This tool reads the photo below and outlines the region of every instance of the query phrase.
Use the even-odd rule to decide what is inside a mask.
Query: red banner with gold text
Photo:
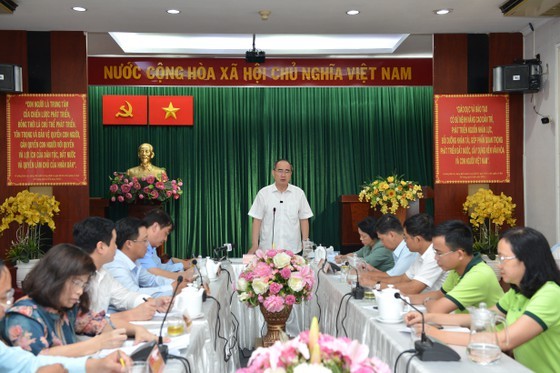
[[[89,85],[156,86],[326,86],[432,86],[432,62],[431,58],[391,59],[306,59],[268,58],[265,63],[247,63],[244,59],[234,58],[154,58],[90,57],[88,61],[88,81]]]
[[[510,151],[509,128],[509,95],[480,94],[478,95],[435,95],[434,99],[435,121],[435,183],[501,183],[510,182]]]
[[[86,95],[80,94],[23,94],[19,95],[7,95],[7,185],[87,185],[87,102]]]

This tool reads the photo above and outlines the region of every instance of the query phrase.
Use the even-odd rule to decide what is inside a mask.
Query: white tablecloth
[[[376,302],[369,300],[351,300],[347,305],[346,300],[341,304],[341,300],[345,294],[350,293],[350,286],[342,282],[338,275],[326,275],[321,272],[318,288],[314,289],[313,299],[301,305],[295,306],[287,325],[287,334],[294,336],[309,328],[311,317],[320,315],[320,332],[336,336],[347,336],[352,339],[356,339],[370,348],[370,356],[375,356],[387,363],[392,369],[395,361],[401,352],[412,348],[412,342],[409,334],[398,330],[404,329],[404,323],[396,324],[384,324],[376,320],[378,313],[373,307]],[[460,362],[423,362],[415,358],[411,361],[408,372],[413,373],[436,372],[463,372],[467,373],[478,372],[529,372],[529,370],[503,353],[499,362],[489,366],[481,366],[468,360],[465,347],[453,346],[462,358]],[[261,336],[261,330],[264,320],[258,308],[249,308],[237,300],[235,295],[231,307],[232,312],[239,320],[241,325],[239,329],[239,345],[243,348],[252,348],[255,343],[255,338]],[[243,267],[240,259],[231,259],[231,267],[236,279],[242,271]],[[405,372],[406,363],[410,354],[402,356],[398,363],[397,372]],[[230,264],[224,264],[224,268],[228,269]],[[337,313],[339,313],[337,326]]]

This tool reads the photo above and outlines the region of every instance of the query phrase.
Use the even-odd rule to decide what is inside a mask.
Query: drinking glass
[[[174,316],[173,317],[169,317],[167,321],[167,334],[170,338],[171,337],[182,335],[185,331],[185,323],[182,317]]]

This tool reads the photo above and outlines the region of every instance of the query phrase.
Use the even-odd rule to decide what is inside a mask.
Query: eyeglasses
[[[274,171],[280,174],[287,174],[287,175],[291,173],[292,171],[290,170],[278,169]]]
[[[14,296],[15,290],[12,288],[6,292],[5,295],[5,299],[4,301],[0,301],[0,304],[2,304],[8,307],[12,306],[14,302]]]
[[[88,291],[90,286],[90,283],[88,282],[84,282],[78,279],[72,279],[71,281],[75,288],[80,288],[84,291]]]
[[[503,262],[509,260],[516,259],[516,256],[499,256],[496,258],[500,264],[503,264]]]
[[[446,253],[443,253],[435,251],[435,257],[439,257],[440,258],[452,253],[454,253],[457,251],[450,251]]]
[[[146,239],[140,240],[130,240],[133,242],[138,243],[142,243],[146,245],[150,242],[149,241],[147,237]]]

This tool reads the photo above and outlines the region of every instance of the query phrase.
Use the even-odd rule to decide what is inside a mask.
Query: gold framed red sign
[[[30,185],[87,185],[87,99],[85,94],[22,94],[18,95],[7,95],[7,186]]]
[[[475,94],[471,95],[434,95],[435,173],[435,183],[505,183],[510,182],[509,95]]]

